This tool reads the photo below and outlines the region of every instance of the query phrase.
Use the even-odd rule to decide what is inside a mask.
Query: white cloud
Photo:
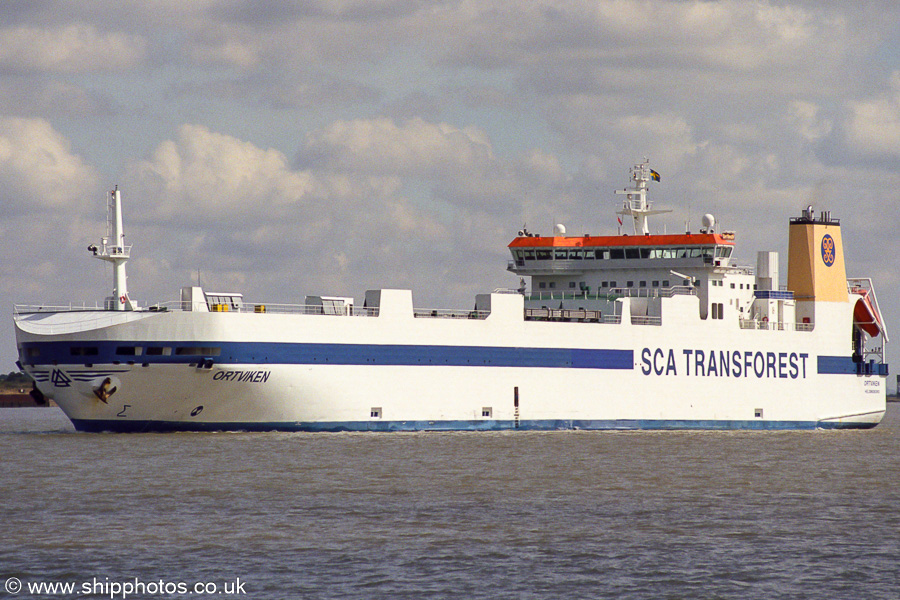
[[[847,143],[852,150],[864,156],[870,156],[896,158],[900,157],[900,71],[895,71],[890,78],[890,90],[880,96],[866,100],[849,103],[850,116],[846,126]]]
[[[82,208],[89,195],[95,188],[97,177],[94,169],[71,151],[70,142],[45,119],[0,117],[0,197],[3,201],[0,205],[0,211],[9,215],[13,211],[36,212],[50,209],[63,212],[76,212]]]
[[[636,73],[655,67],[675,66],[702,69],[747,71],[802,64],[809,60],[840,55],[849,42],[844,20],[825,11],[810,11],[798,6],[783,6],[764,1],[725,0],[720,2],[671,2],[664,0],[622,0],[614,2],[585,1],[565,3],[523,1],[479,6],[480,10],[469,10],[465,23],[457,25],[461,35],[451,37],[452,51],[448,59],[488,66],[519,66],[542,69],[548,65],[574,74],[614,66]],[[622,81],[626,85],[635,85],[635,81]]]
[[[821,108],[816,104],[812,102],[800,100],[795,100],[789,104],[786,118],[789,124],[794,127],[798,134],[808,141],[814,141],[828,135],[832,130],[832,121],[822,115]]]
[[[465,172],[480,171],[489,167],[495,160],[491,146],[484,131],[473,127],[459,128],[446,123],[430,123],[420,118],[411,119],[401,124],[384,117],[372,119],[359,119],[351,121],[339,121],[308,137],[308,153],[326,159],[328,164],[353,171],[443,177],[455,177]]]
[[[21,72],[44,71],[68,73],[91,71],[116,71],[135,66],[146,54],[146,42],[142,37],[120,32],[109,32],[99,33],[94,25],[78,23],[52,28],[40,28],[24,26],[0,28],[0,67]]]
[[[320,182],[311,173],[291,171],[284,154],[274,149],[263,149],[229,135],[212,132],[201,125],[183,125],[178,131],[176,139],[163,142],[157,147],[151,158],[132,165],[129,179],[135,187],[138,196],[154,203],[152,210],[155,219],[177,219],[188,222],[204,221],[212,217],[232,221],[237,217],[254,215],[256,219],[266,221],[278,218],[285,206],[309,204],[324,193]]]

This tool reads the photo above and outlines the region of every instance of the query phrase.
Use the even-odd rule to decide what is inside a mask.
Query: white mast
[[[108,193],[107,218],[107,235],[101,239],[101,248],[92,244],[88,248],[96,258],[113,263],[113,296],[107,299],[106,305],[107,309],[126,311],[135,310],[135,305],[128,295],[126,270],[125,264],[130,257],[131,246],[125,246],[121,199],[120,193],[117,187]]]
[[[623,207],[616,214],[631,216],[633,220],[634,234],[650,234],[647,216],[657,214],[672,212],[671,209],[650,210],[651,203],[647,201],[648,182],[653,178],[659,181],[659,176],[649,168],[649,162],[646,158],[643,163],[638,164],[630,169],[631,178],[635,183],[634,187],[621,190],[616,190],[616,194],[625,194],[626,198],[623,203]]]

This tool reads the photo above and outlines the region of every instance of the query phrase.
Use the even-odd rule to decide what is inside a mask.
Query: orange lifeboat
[[[880,315],[877,309],[873,305],[869,296],[868,290],[860,288],[855,288],[852,291],[861,295],[862,297],[858,299],[854,307],[854,324],[858,326],[864,331],[872,337],[879,335],[883,329]]]

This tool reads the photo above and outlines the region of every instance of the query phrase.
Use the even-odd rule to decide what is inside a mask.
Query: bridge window
[[[629,259],[633,259],[640,258],[640,249],[636,248],[625,248],[625,257]]]
[[[534,260],[535,258],[535,250],[531,249],[528,249],[524,250],[524,258],[527,260]]]
[[[568,260],[583,260],[584,256],[584,251],[580,249],[568,250]]]
[[[551,258],[551,254],[550,250],[536,250],[536,256],[538,260],[550,260]]]
[[[182,355],[187,356],[191,355],[196,356],[219,356],[221,353],[221,348],[215,347],[177,347],[175,351],[175,355]]]
[[[115,352],[117,355],[128,356],[136,356],[142,354],[142,347],[136,346],[118,346]]]
[[[75,356],[97,356],[99,353],[99,348],[95,346],[71,346],[70,349],[70,355]]]
[[[582,252],[584,252],[584,259],[587,260],[591,260],[595,259],[595,250],[593,249],[586,249]],[[602,258],[598,256],[597,258]]]
[[[556,249],[555,252],[555,259],[558,260],[566,260],[568,255],[568,251],[567,250],[563,248],[564,249]]]
[[[624,249],[618,248],[614,248],[610,250],[610,259],[625,259],[625,253]]]
[[[715,257],[725,258],[730,257],[732,252],[733,248],[729,246],[717,246],[715,250]]]

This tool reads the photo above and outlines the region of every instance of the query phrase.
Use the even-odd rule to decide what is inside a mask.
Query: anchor
[[[117,386],[109,387],[113,384],[111,380],[108,376],[101,384],[101,385],[93,390],[98,399],[105,403],[108,403],[108,399],[117,391]]]

